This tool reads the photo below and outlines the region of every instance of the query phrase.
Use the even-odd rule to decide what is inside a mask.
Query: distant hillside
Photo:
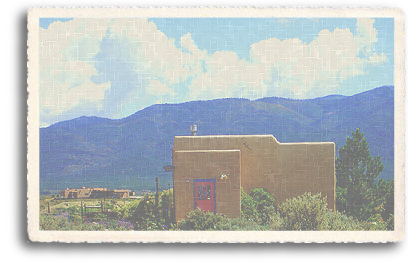
[[[163,166],[171,164],[171,154],[174,136],[190,134],[189,129],[191,124],[198,124],[198,135],[225,135],[272,134],[281,142],[299,142],[332,141],[336,143],[336,150],[345,143],[346,137],[358,127],[364,132],[369,144],[372,156],[380,155],[386,167],[380,177],[393,180],[394,128],[394,86],[385,86],[352,96],[333,95],[315,99],[299,100],[271,97],[252,101],[245,99],[221,99],[206,101],[197,101],[178,104],[166,104],[150,106],[128,117],[116,120],[94,117],[82,117],[62,122],[40,129],[40,184],[41,190],[63,189],[67,187],[73,188],[81,186],[96,187],[142,189],[154,189],[154,177],[160,177],[161,185],[164,189],[171,181],[171,173],[164,173]]]

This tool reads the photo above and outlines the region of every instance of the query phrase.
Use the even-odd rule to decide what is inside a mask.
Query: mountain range
[[[279,142],[318,142],[325,141],[336,142],[336,151],[345,144],[346,137],[358,128],[364,133],[369,144],[372,157],[380,155],[385,167],[380,177],[388,180],[394,178],[394,86],[385,86],[351,96],[333,95],[313,99],[297,100],[274,97],[270,97],[253,100],[238,98],[232,98],[203,101],[194,101],[178,104],[155,104],[122,119],[113,119],[94,117],[82,117],[57,123],[45,128],[40,128],[40,190],[58,190],[67,188],[90,187],[125,188],[136,190],[153,190],[155,186],[155,177],[159,177],[162,189],[171,183],[171,173],[164,171],[163,166],[171,164],[172,147],[174,136],[190,135],[190,125],[195,124],[199,127],[197,135],[232,135],[273,134]]]

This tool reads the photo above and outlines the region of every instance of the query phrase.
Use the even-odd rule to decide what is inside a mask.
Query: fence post
[[[48,214],[50,214],[51,213],[50,202],[48,200]]]

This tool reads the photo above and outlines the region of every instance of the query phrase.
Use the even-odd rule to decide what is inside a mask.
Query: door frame
[[[216,206],[216,179],[214,178],[210,179],[194,179],[193,182],[193,200],[194,198],[193,210],[197,209],[196,208],[196,182],[214,182],[214,192],[213,190],[214,198],[214,213],[215,215],[217,211]]]

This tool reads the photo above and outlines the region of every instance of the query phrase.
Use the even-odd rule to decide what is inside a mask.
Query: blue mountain
[[[312,142],[331,141],[336,143],[336,150],[345,144],[346,137],[358,127],[365,133],[372,156],[380,155],[385,167],[380,177],[388,180],[394,178],[394,86],[384,86],[351,96],[332,95],[315,99],[297,100],[274,97],[252,100],[233,98],[204,101],[195,101],[178,104],[167,104],[153,105],[124,118],[115,120],[96,117],[82,117],[57,123],[45,128],[40,128],[40,190],[50,190],[72,188],[83,186],[91,187],[128,188],[135,190],[154,189],[155,177],[160,177],[161,186],[165,188],[171,183],[171,173],[165,173],[162,166],[171,164],[172,146],[175,135],[189,135],[190,124],[198,125],[198,135],[227,135],[272,134],[281,142]]]

